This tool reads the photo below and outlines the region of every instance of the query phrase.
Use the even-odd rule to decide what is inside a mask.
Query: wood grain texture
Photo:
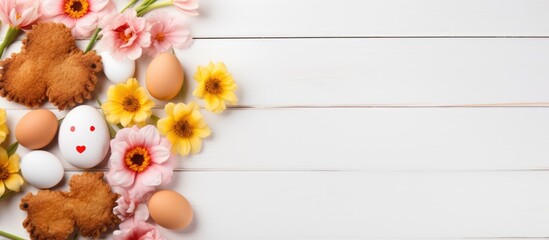
[[[194,209],[195,221],[186,231],[178,232],[161,229],[169,239],[366,239],[397,238],[401,239],[428,238],[432,239],[470,237],[492,238],[505,237],[549,237],[549,214],[541,210],[549,208],[549,192],[543,183],[549,182],[549,175],[545,172],[479,172],[399,173],[321,172],[177,172],[174,177],[174,183],[166,188],[176,189],[188,198]],[[22,236],[26,236],[20,224],[25,213],[17,209],[19,194],[8,200],[0,202],[0,226]],[[36,191],[28,186],[24,191]],[[74,173],[66,173],[67,179]]]
[[[187,18],[195,36],[201,38],[265,37],[382,37],[411,36],[415,37],[436,36],[452,37],[463,36],[549,36],[549,29],[542,23],[549,22],[549,18],[545,10],[549,8],[549,2],[542,0],[375,0],[347,0],[329,1],[307,0],[200,0],[200,17]],[[120,10],[128,1],[117,0],[115,2]]]
[[[205,0],[201,1],[202,17],[189,19],[196,36],[201,37],[323,37],[332,36],[336,37],[349,36],[355,37],[374,36],[534,36],[548,36],[549,32],[541,23],[549,21],[549,16],[543,11],[549,7],[549,2],[541,0],[480,0],[418,0],[414,1],[402,0],[344,0],[332,1],[302,0],[297,1],[291,0]]]
[[[185,88],[173,102],[198,100],[191,94],[197,83],[192,79],[197,67],[212,61],[224,61],[239,84],[239,106],[250,107],[327,106],[431,106],[549,106],[549,96],[546,92],[549,87],[549,68],[545,67],[549,59],[549,41],[542,39],[279,39],[275,40],[196,40],[189,50],[175,51],[185,70]],[[113,84],[100,73],[100,80],[95,93],[101,101],[106,101],[106,89]],[[151,59],[144,57],[138,61],[137,77],[144,86],[146,69]],[[0,98],[0,106],[7,109],[27,109],[23,106]],[[20,42],[7,49],[9,53],[20,50]],[[156,101],[157,107],[162,108],[166,102]],[[97,106],[95,99],[86,103]],[[87,42],[79,42],[82,48]],[[50,103],[43,107],[52,108]]]
[[[195,220],[189,228],[179,233],[161,229],[168,239],[255,239],[338,239],[549,238],[549,123],[549,67],[549,31],[547,27],[549,2],[544,0],[290,0],[201,0],[201,17],[187,19],[197,39],[189,49],[175,52],[185,68],[186,86],[173,102],[186,102],[197,100],[190,94],[196,85],[192,77],[197,66],[213,61],[224,61],[239,84],[239,105],[218,116],[202,111],[213,132],[199,155],[179,159],[173,183],[163,187],[180,192],[189,199],[194,208]],[[25,215],[18,207],[20,197],[37,189],[27,185],[22,192],[0,203],[0,229],[28,237],[21,225]],[[9,126],[13,133],[16,123],[29,109],[0,98],[0,108],[7,109]],[[110,82],[101,75],[95,96],[104,101]],[[136,77],[144,84],[145,69],[151,58],[139,59]],[[63,161],[66,178],[81,171]],[[45,148],[63,159],[55,142]],[[156,101],[155,115],[161,116],[165,102]],[[19,51],[21,43],[16,42],[6,53]],[[93,171],[105,171],[107,166],[105,161]],[[128,1],[114,0],[119,9]],[[17,152],[23,156],[29,151],[22,146]],[[54,189],[67,189],[66,180]],[[84,40],[77,42],[82,49],[88,43]],[[61,118],[67,112],[53,111]],[[97,107],[97,103],[93,100],[85,103]],[[50,103],[43,108],[54,109]]]
[[[549,112],[544,108],[350,108],[345,109],[233,109],[221,115],[205,113],[205,118],[213,132],[212,136],[204,141],[202,153],[189,157],[178,157],[178,170],[247,170],[272,170],[385,171],[389,170],[408,171],[443,170],[549,170],[549,124]],[[17,122],[27,111],[23,110],[9,110],[8,123],[12,132]],[[56,141],[46,149],[63,159]],[[22,146],[17,152],[23,155],[29,151]],[[104,169],[108,167],[106,159],[97,169]],[[64,161],[67,170],[77,170]],[[163,116],[163,112],[157,109],[156,115]]]

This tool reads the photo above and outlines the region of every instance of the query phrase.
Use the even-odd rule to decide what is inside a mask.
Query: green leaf
[[[7,150],[7,152],[8,156],[12,156],[16,151],[19,145],[19,143],[17,142],[15,142],[9,146]]]
[[[107,127],[108,126],[111,139],[115,139],[114,138],[116,135],[117,131],[113,128],[111,124],[107,123]]]
[[[8,197],[14,193],[14,192],[8,189],[6,189],[4,193],[0,198],[0,201]]]

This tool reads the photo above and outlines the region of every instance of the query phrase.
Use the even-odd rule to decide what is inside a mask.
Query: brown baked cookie
[[[103,173],[100,172],[96,173],[84,173],[80,175],[74,175],[70,181],[70,192],[43,190],[39,191],[36,195],[29,193],[21,199],[20,208],[27,212],[27,217],[22,224],[30,234],[31,239],[39,239],[66,240],[74,231],[76,227],[79,231],[81,236],[94,238],[96,239],[100,237],[101,233],[105,232],[110,228],[114,228],[120,221],[118,217],[113,213],[113,209],[116,205],[118,194],[112,192],[110,187],[103,179]]]
[[[33,26],[32,31],[28,32],[27,38],[23,40],[23,45],[20,53],[13,53],[11,57],[0,61],[0,96],[5,97],[9,100],[34,108],[40,106],[47,99],[60,109],[70,108],[83,101],[91,98],[91,93],[95,88],[97,80],[96,73],[102,70],[101,57],[92,52],[84,53],[78,48],[69,28],[60,23],[41,23]]]

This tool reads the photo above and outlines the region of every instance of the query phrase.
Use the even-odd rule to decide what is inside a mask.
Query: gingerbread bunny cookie
[[[118,217],[113,214],[113,209],[116,205],[118,194],[112,192],[110,187],[103,179],[103,173],[100,172],[96,173],[84,173],[80,175],[74,175],[70,181],[70,192],[43,190],[39,191],[36,195],[29,193],[21,199],[20,208],[27,212],[27,218],[24,220],[23,225],[29,233],[32,239],[65,240],[74,232],[75,228],[79,230],[81,236],[95,238],[99,238],[101,234],[111,228],[115,227],[120,221]]]
[[[102,70],[101,57],[92,52],[84,53],[78,48],[69,28],[59,23],[41,23],[34,26],[23,41],[23,45],[20,53],[13,53],[11,57],[0,61],[0,96],[5,97],[9,100],[34,108],[39,106],[48,100],[60,109],[70,108],[83,101],[91,98],[91,93],[95,88],[97,80],[96,74]]]

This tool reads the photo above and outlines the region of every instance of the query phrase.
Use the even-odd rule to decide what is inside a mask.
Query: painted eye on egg
[[[71,126],[70,129],[71,132],[74,132],[75,131],[75,127],[73,126]]]
[[[93,126],[92,127],[91,125],[90,130],[92,133],[95,129],[95,127]]]

